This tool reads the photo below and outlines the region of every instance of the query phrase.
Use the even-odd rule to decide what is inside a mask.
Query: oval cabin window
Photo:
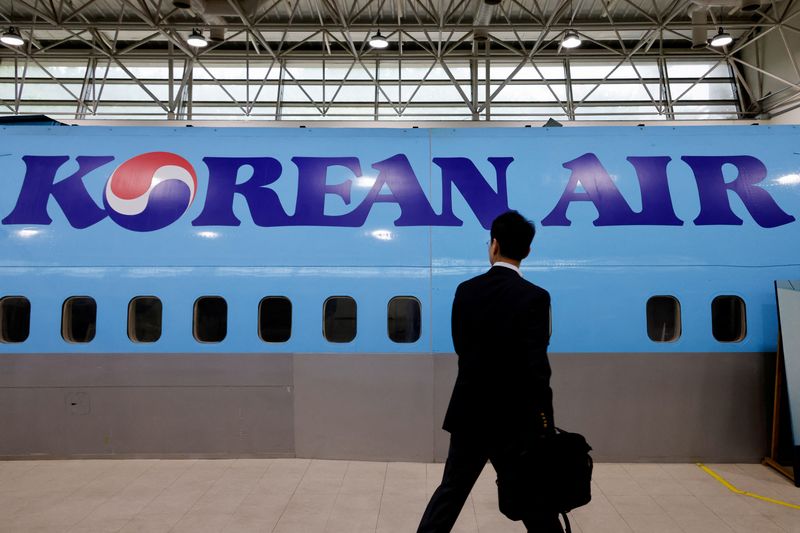
[[[94,339],[96,331],[97,307],[95,300],[87,296],[77,296],[68,298],[63,304],[62,313],[62,336],[67,342],[76,343],[86,343],[90,342]]]
[[[264,297],[259,304],[259,337],[266,342],[280,343],[288,341],[291,337],[292,319],[292,305],[290,300],[285,297]]]
[[[30,328],[30,315],[31,307],[28,299],[20,296],[9,296],[0,298],[0,342],[9,343],[18,343],[23,342],[28,339]]]
[[[680,303],[674,296],[653,296],[647,302],[646,308],[647,320],[647,332],[650,339],[656,342],[673,342],[679,339],[681,332],[681,322]]]
[[[197,299],[194,305],[193,333],[196,340],[205,343],[215,343],[223,341],[227,334],[227,304],[224,298],[217,296],[205,296]]]
[[[415,342],[420,338],[421,332],[421,308],[419,300],[414,297],[409,297],[395,297],[390,300],[388,306],[388,333],[389,337],[393,342],[400,343],[411,343]]]
[[[350,342],[356,337],[356,325],[357,307],[354,299],[346,296],[328,298],[324,304],[324,311],[323,334],[326,340],[335,343],[343,343]]]
[[[162,332],[162,303],[159,298],[151,296],[142,296],[131,299],[128,309],[128,336],[132,341],[140,343],[151,343],[159,340]]]
[[[731,295],[714,297],[711,308],[712,312],[712,332],[715,339],[720,342],[738,342],[744,339],[746,335],[746,309],[744,301],[740,297]]]

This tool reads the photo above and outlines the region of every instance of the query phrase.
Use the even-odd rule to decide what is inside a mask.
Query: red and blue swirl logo
[[[194,168],[187,160],[173,153],[165,152],[148,152],[129,159],[115,169],[105,186],[104,203],[107,213],[117,224],[132,231],[145,232],[161,229],[171,224],[184,214],[194,199],[197,188],[197,178]]]

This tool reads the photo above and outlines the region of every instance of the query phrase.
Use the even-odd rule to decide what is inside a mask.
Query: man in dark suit
[[[487,272],[462,283],[457,287],[452,310],[452,336],[458,359],[458,374],[443,426],[451,435],[450,446],[442,481],[430,500],[419,526],[418,533],[443,533],[451,530],[474,484],[488,459],[499,474],[515,465],[505,452],[511,443],[553,431],[552,392],[549,383],[551,373],[547,355],[549,341],[550,297],[548,292],[523,278],[519,268],[521,261],[528,256],[535,231],[533,224],[514,210],[497,217],[492,223],[488,257],[493,267]],[[529,531],[545,533],[563,532],[557,513],[533,509],[523,521]]]

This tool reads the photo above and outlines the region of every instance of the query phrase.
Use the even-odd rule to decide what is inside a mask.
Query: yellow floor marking
[[[744,491],[737,488],[708,467],[701,463],[697,463],[697,466],[714,478],[731,491],[738,494],[754,498],[771,503],[794,509],[800,510],[800,505],[790,503],[759,495],[748,491]]]

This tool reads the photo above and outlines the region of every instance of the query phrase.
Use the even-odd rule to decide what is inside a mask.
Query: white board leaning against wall
[[[782,339],[784,365],[788,400],[792,430],[794,479],[796,486],[800,486],[800,434],[800,280],[793,281],[776,281],[778,308]]]

